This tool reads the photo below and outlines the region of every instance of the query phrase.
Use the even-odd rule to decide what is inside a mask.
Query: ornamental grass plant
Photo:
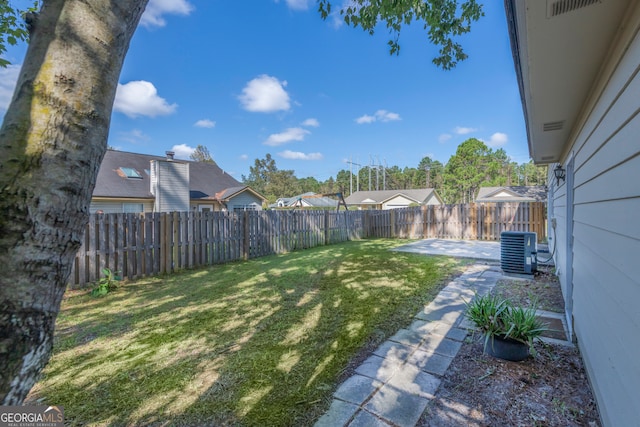
[[[466,316],[484,336],[484,345],[485,351],[490,340],[497,338],[516,341],[528,345],[531,353],[535,355],[533,344],[535,340],[540,338],[543,333],[549,330],[548,325],[537,317],[537,304],[535,300],[531,306],[525,307],[513,304],[511,300],[489,293],[484,295],[475,297],[467,306]]]

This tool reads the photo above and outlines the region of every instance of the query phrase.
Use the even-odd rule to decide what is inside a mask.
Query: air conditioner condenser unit
[[[526,232],[506,231],[501,233],[501,268],[505,273],[524,274],[533,274],[537,269],[537,234],[534,232]]]

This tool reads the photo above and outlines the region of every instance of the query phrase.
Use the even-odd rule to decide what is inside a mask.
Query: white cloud
[[[375,120],[376,120],[374,116],[370,116],[365,114],[365,115],[362,116],[356,119],[355,118],[356,123],[361,124],[366,124],[375,122]]]
[[[464,127],[457,126],[454,130],[455,133],[459,135],[463,135],[471,133],[476,131],[478,130],[476,128]]]
[[[400,115],[396,113],[390,112],[386,110],[377,110],[373,116],[369,115],[364,115],[356,119],[356,123],[361,124],[367,124],[372,123],[378,121],[384,122],[395,121],[401,120]]]
[[[281,157],[288,159],[299,160],[323,160],[323,155],[317,152],[315,153],[307,153],[297,152],[286,150],[285,151],[278,153]]]
[[[178,145],[174,145],[171,149],[171,151],[174,151],[177,158],[185,159],[189,159],[191,154],[195,151],[195,148],[189,146],[185,144],[180,144]]]
[[[302,141],[306,135],[311,133],[307,130],[302,128],[297,127],[295,128],[288,128],[283,132],[275,134],[270,135],[264,143],[266,145],[273,146],[277,146],[285,144],[294,141]]]
[[[145,142],[151,138],[138,129],[134,129],[128,132],[121,132],[117,135],[119,140],[135,144]]]
[[[389,112],[385,110],[378,110],[375,114],[377,119],[383,122],[394,121],[402,120],[401,119],[398,113]]]
[[[181,15],[185,16],[190,14],[195,8],[186,0],[150,0],[143,15],[141,16],[140,24],[148,28],[155,27],[162,27],[166,25],[166,22],[163,15],[168,14]]]
[[[195,127],[206,128],[214,128],[216,124],[216,122],[208,119],[200,119],[202,120],[198,120],[194,125]]]
[[[239,159],[242,160],[248,160],[249,158],[250,157],[246,154],[243,154],[239,156]]]
[[[18,78],[21,65],[9,65],[5,68],[0,67],[0,111],[7,110],[12,97]]]
[[[448,134],[442,134],[438,137],[438,141],[441,143],[444,143],[452,138],[452,135]]]
[[[155,117],[159,115],[168,115],[174,113],[178,104],[168,104],[168,102],[157,94],[157,90],[152,83],[145,81],[133,81],[126,84],[118,84],[113,110],[123,113],[131,118],[135,118],[141,116]]]
[[[319,125],[320,125],[318,120],[314,118],[309,118],[302,122],[302,126],[313,127],[319,127]]]
[[[289,8],[295,10],[307,10],[309,6],[309,0],[286,0],[286,3]]]
[[[486,143],[490,147],[499,147],[504,145],[508,142],[508,138],[507,134],[499,132],[497,132],[492,135],[491,134],[490,140]]]
[[[249,81],[242,91],[243,93],[238,97],[244,109],[253,112],[267,112],[285,111],[290,109],[290,99],[288,94],[285,90],[287,83],[286,81],[280,81],[274,77],[266,75],[262,75],[250,81]]]

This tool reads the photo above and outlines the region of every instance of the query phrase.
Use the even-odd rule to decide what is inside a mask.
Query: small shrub
[[[91,294],[93,297],[103,296],[116,289],[117,287],[117,282],[119,279],[115,273],[108,268],[104,268],[101,270],[103,277],[99,279],[96,287],[92,289]]]

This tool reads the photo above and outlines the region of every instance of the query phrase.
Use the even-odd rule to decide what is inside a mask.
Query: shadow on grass
[[[323,413],[338,379],[361,349],[375,346],[407,324],[419,309],[437,294],[444,280],[457,265],[450,259],[388,251],[397,241],[375,240],[354,242],[181,273],[127,284],[113,294],[101,299],[79,296],[66,300],[59,318],[55,354],[29,399],[64,406],[67,420],[73,425],[174,425],[309,425]]]

